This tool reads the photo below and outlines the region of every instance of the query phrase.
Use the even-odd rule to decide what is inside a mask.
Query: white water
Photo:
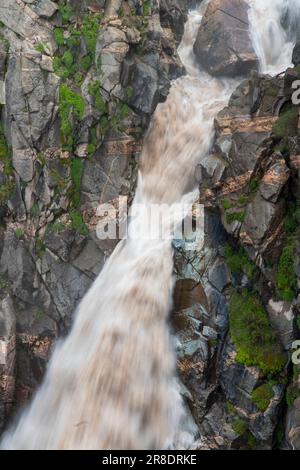
[[[147,224],[142,210],[131,227],[144,235],[139,239],[120,243],[78,308],[73,327],[67,339],[57,346],[48,367],[46,377],[31,405],[24,413],[14,429],[6,434],[2,443],[2,448],[29,449],[150,449],[163,448],[175,439],[174,435],[182,412],[179,396],[174,385],[175,361],[168,329],[167,319],[171,304],[173,260],[170,241],[147,239]],[[213,136],[213,121],[216,114],[225,106],[238,81],[214,79],[195,65],[192,47],[205,5],[198,11],[191,12],[179,53],[188,73],[186,77],[178,79],[173,85],[166,103],[159,105],[152,120],[141,157],[141,170],[135,202],[147,206],[152,202],[172,204],[182,200],[183,195],[194,188],[194,168],[201,159],[207,157]],[[271,73],[282,71],[290,62],[292,47],[280,25],[280,15],[276,7],[286,1],[249,0],[252,6],[250,17],[255,46],[261,60],[262,70]],[[196,197],[192,192],[185,199]]]

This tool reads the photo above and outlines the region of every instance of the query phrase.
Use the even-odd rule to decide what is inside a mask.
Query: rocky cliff
[[[42,379],[48,359],[56,339],[68,332],[76,306],[101,269],[117,241],[100,241],[96,235],[98,203],[116,203],[119,194],[133,199],[138,161],[143,136],[156,105],[166,98],[172,80],[185,73],[176,50],[182,36],[187,10],[195,2],[182,0],[169,1],[73,0],[2,0],[0,7],[0,89],[1,111],[0,148],[0,429],[4,427],[12,413],[28,400]],[[176,286],[171,321],[177,340],[178,371],[182,382],[182,393],[190,410],[190,422],[200,449],[300,448],[300,370],[291,361],[292,342],[300,336],[300,305],[298,287],[300,281],[299,210],[299,161],[300,149],[298,108],[291,103],[291,82],[300,78],[299,55],[295,49],[295,67],[272,79],[254,73],[237,88],[228,105],[215,119],[216,134],[212,152],[199,168],[201,201],[205,206],[206,236],[202,251],[186,252],[184,241],[174,244]],[[246,59],[255,69],[257,60],[244,40]],[[204,35],[201,30],[195,47],[201,61]],[[230,54],[224,68],[236,67]]]

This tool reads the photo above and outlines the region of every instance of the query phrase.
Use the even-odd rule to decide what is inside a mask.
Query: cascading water
[[[147,449],[164,448],[173,438],[182,411],[179,396],[174,385],[175,363],[167,322],[171,302],[173,265],[171,241],[151,238],[145,210],[140,210],[130,226],[129,239],[120,243],[78,308],[73,327],[67,339],[57,345],[43,383],[29,408],[24,412],[15,428],[6,434],[2,443],[2,448],[27,449]],[[134,206],[141,204],[146,208],[153,203],[173,205],[183,200],[191,200],[195,195],[192,190],[196,184],[193,177],[195,167],[201,159],[207,157],[213,136],[213,119],[226,104],[238,81],[215,79],[199,69],[194,60],[192,49],[199,24],[208,1],[204,1],[199,11],[190,12],[179,54],[187,70],[187,76],[174,81],[166,103],[159,105],[153,117],[142,153],[139,181]],[[248,0],[251,7],[249,15],[253,39],[263,72],[278,73],[290,64],[293,43],[281,23],[286,0]],[[138,239],[133,233],[139,233]],[[300,1],[293,1],[298,6]]]
[[[250,28],[255,50],[260,60],[260,68],[262,73],[267,73],[271,75],[275,75],[282,72],[291,65],[292,52],[297,38],[295,30],[292,26],[291,18],[300,19],[300,0],[265,0],[261,1],[255,0],[247,0],[251,8],[249,12]],[[287,23],[287,29],[284,28],[285,19]]]

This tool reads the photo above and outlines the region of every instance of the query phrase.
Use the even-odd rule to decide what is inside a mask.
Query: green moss
[[[10,149],[8,147],[2,125],[0,125],[0,161],[2,162],[3,166],[3,172],[5,176],[9,176],[12,174],[13,170],[12,164],[11,153]]]
[[[12,195],[14,191],[15,187],[15,183],[10,181],[0,185],[0,205],[7,203],[7,202]]]
[[[142,11],[143,16],[147,16],[151,15],[151,4],[149,0],[146,0],[143,2]]]
[[[46,247],[43,240],[41,238],[37,238],[35,244],[35,251],[38,258],[42,259],[46,249]]]
[[[236,410],[233,404],[228,400],[227,400],[226,404],[228,412],[232,415],[235,415],[236,414]]]
[[[88,233],[88,229],[84,221],[83,220],[82,215],[77,210],[73,209],[71,209],[69,213],[71,220],[71,222],[72,228],[81,234],[85,236],[87,236],[89,232]]]
[[[236,221],[239,222],[243,222],[245,217],[245,211],[237,211],[235,212],[231,212],[226,214],[226,220],[227,224],[230,224]]]
[[[248,426],[246,422],[243,419],[236,417],[232,423],[232,428],[236,435],[237,434],[238,436],[242,436],[246,434],[248,430]]]
[[[233,290],[229,303],[229,315],[231,336],[235,344],[237,351],[236,361],[248,366],[258,366],[264,374],[276,374],[282,371],[285,365],[286,361],[285,355],[278,339],[271,327],[266,313],[257,294],[244,289],[243,291]]]
[[[59,114],[61,121],[61,134],[63,146],[68,149],[71,149],[74,142],[73,131],[72,118],[78,121],[82,120],[84,113],[84,101],[82,97],[78,94],[73,91],[66,85],[62,84],[59,91]]]
[[[265,412],[269,405],[271,400],[274,396],[274,391],[272,387],[269,383],[267,383],[262,385],[255,389],[252,393],[252,400],[253,402],[261,412]]]
[[[53,32],[54,36],[54,39],[57,45],[58,46],[60,47],[64,45],[65,42],[63,29],[61,28],[55,28]]]
[[[67,69],[69,69],[70,70],[73,64],[74,60],[72,53],[70,51],[66,51],[63,55],[62,60]]]
[[[40,210],[39,205],[35,202],[32,206],[31,211],[31,215],[34,217],[38,217],[40,214]]]
[[[285,110],[280,116],[278,120],[273,127],[273,132],[276,138],[283,138],[287,135],[295,135],[297,127],[298,115],[298,108],[293,106]]]
[[[234,206],[230,200],[226,199],[222,199],[221,202],[222,207],[225,211],[230,209]]]
[[[297,204],[290,204],[289,206],[287,215],[285,219],[284,224],[285,231],[289,234],[293,234],[296,232],[300,225],[300,208],[295,205]]]
[[[65,4],[60,5],[58,10],[59,10],[60,15],[63,23],[68,23],[73,13],[72,7],[67,3],[63,3]]]
[[[56,221],[58,222],[55,222],[48,224],[47,228],[47,232],[54,233],[58,234],[66,229],[66,225],[62,222]]]
[[[61,58],[55,57],[53,59],[53,67],[54,73],[62,79],[65,80],[70,76],[70,72],[64,65]]]
[[[0,276],[0,289],[1,291],[7,289],[9,286],[9,282],[4,277]]]
[[[96,46],[97,38],[98,36],[101,17],[100,15],[85,15],[83,21],[82,28],[81,26],[81,31],[85,41],[87,48],[87,49],[90,53],[94,55]]]
[[[259,185],[259,179],[257,177],[253,177],[250,182],[249,185],[249,191],[251,195],[253,195],[257,192]]]
[[[294,266],[295,256],[295,241],[291,237],[283,249],[279,262],[276,277],[276,284],[278,293],[281,299],[287,301],[292,301],[296,294],[297,288],[297,278],[295,272]]]
[[[89,70],[92,64],[92,59],[90,55],[87,55],[83,57],[80,62],[80,66],[81,70],[85,71],[85,72]]]
[[[36,50],[41,53],[45,53],[46,49],[46,46],[41,42],[39,42],[35,47]]]
[[[103,99],[101,93],[100,81],[94,81],[89,84],[88,89],[89,94],[94,98],[94,105],[97,110],[102,114],[108,114],[108,110],[107,105]]]
[[[297,386],[296,384],[292,384],[287,388],[286,395],[286,400],[288,407],[292,407],[295,401],[300,395],[300,391]]]
[[[15,229],[15,234],[16,238],[20,239],[23,235],[23,231],[22,228],[19,227]]]
[[[246,206],[249,202],[249,197],[247,196],[242,195],[238,197],[237,201],[237,205],[241,207],[242,207]]]
[[[72,184],[71,197],[74,207],[78,207],[80,200],[80,194],[81,182],[83,170],[83,160],[79,158],[73,158],[71,162],[71,176]]]
[[[227,264],[233,274],[243,273],[247,276],[249,280],[252,280],[254,276],[256,268],[254,263],[250,260],[244,248],[240,246],[236,251],[227,243],[224,248],[224,255]]]

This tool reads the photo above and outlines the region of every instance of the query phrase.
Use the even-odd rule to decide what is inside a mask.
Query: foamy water
[[[73,327],[68,337],[56,347],[43,383],[31,404],[23,414],[15,427],[5,434],[1,448],[26,449],[159,449],[176,442],[182,410],[180,397],[175,382],[175,359],[168,326],[168,315],[170,310],[173,284],[172,275],[173,266],[171,240],[152,240],[145,232],[140,239],[129,239],[121,242],[80,304],[76,313]],[[134,204],[160,203],[172,205],[183,200],[192,200],[196,198],[194,173],[196,165],[208,155],[213,137],[213,121],[216,115],[226,104],[238,81],[216,79],[199,69],[193,54],[193,45],[207,1],[199,9],[190,13],[179,53],[187,71],[187,76],[175,80],[165,104],[159,104],[153,117],[143,148],[138,186]],[[280,73],[291,61],[292,43],[280,23],[284,0],[248,0],[251,7],[249,14],[254,45],[260,59],[262,72]],[[132,223],[133,230],[146,231],[145,213],[141,211]]]

